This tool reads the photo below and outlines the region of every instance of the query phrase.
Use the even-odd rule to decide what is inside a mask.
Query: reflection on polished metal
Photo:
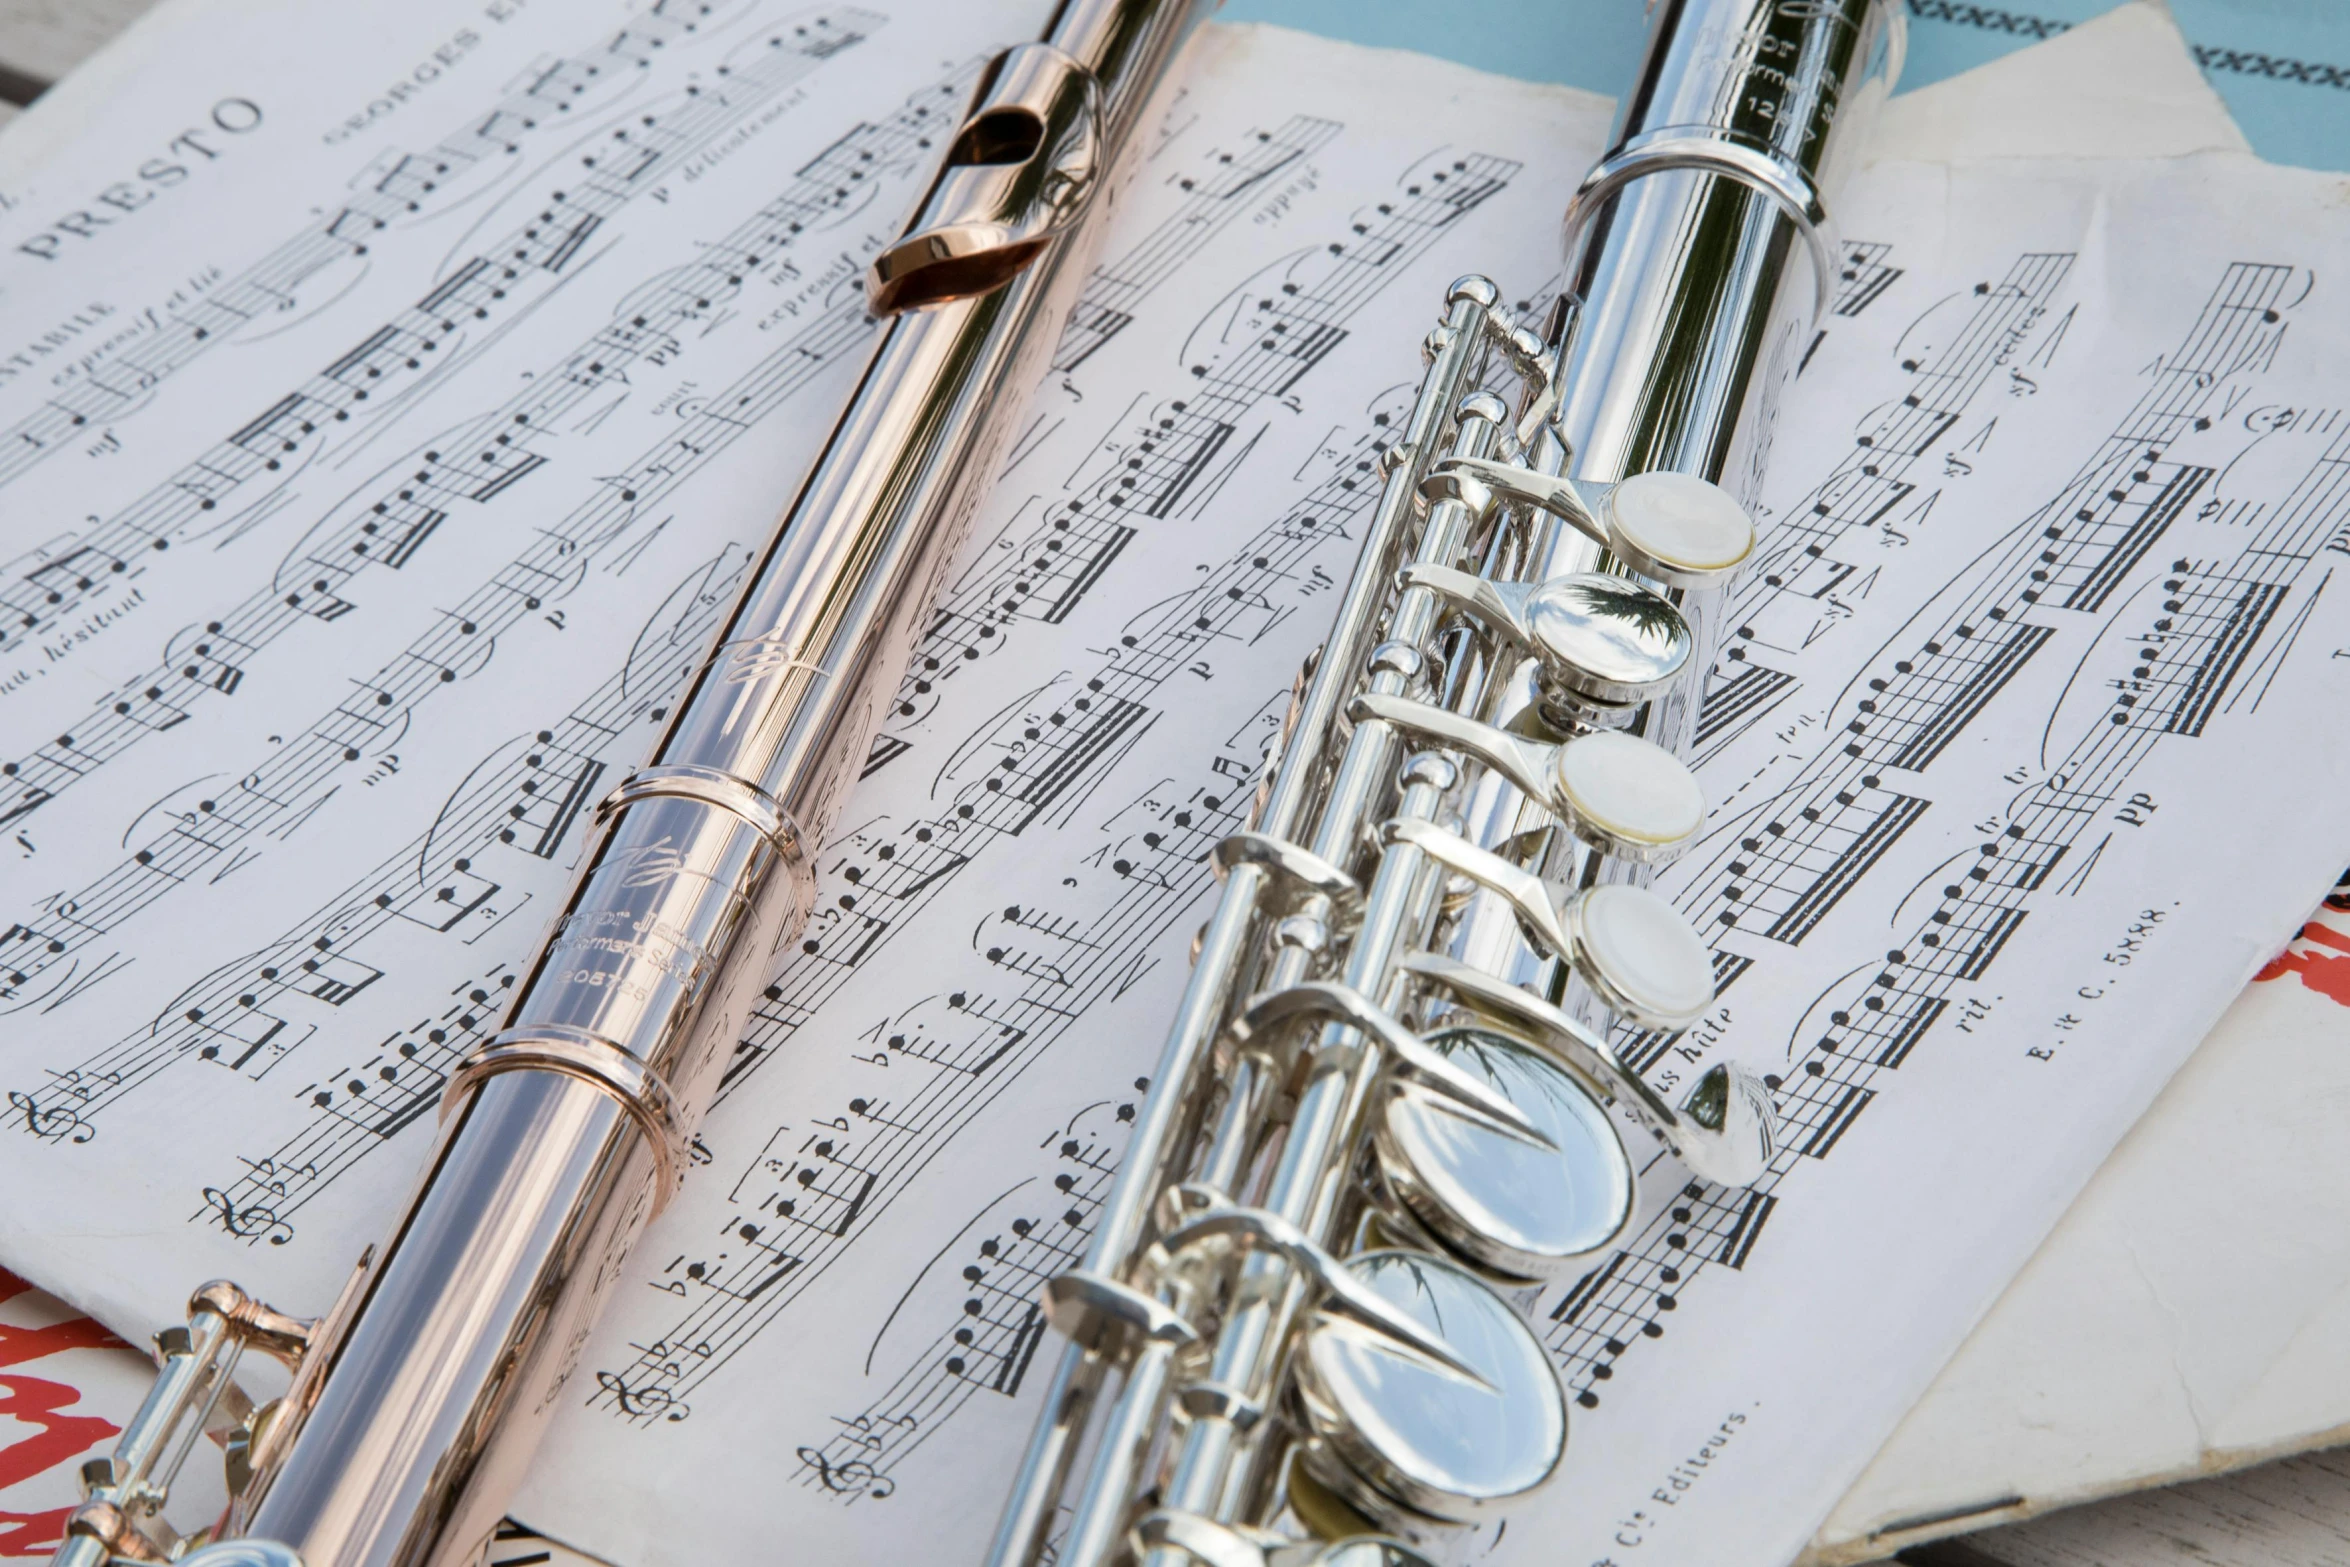
[[[210,1567],[456,1567],[480,1556],[571,1377],[597,1311],[643,1224],[677,1186],[686,1144],[766,976],[761,965],[807,916],[814,854],[859,769],[970,513],[995,475],[1069,310],[1203,0],[1063,0],[1045,38],[997,57],[905,232],[869,270],[866,297],[883,324],[856,390],[650,760],[603,800],[577,882],[499,1032],[451,1078],[438,1145],[407,1210],[319,1325],[271,1313],[227,1285],[198,1293],[186,1327],[166,1333],[156,1389],[89,1484],[57,1559],[62,1567],[177,1559]],[[235,1492],[222,1540],[182,1539],[160,1513],[178,1464],[207,1429],[226,1440]],[[1083,1298],[1097,1316],[1126,1310],[1139,1343],[1180,1343],[1187,1326],[1109,1280]],[[295,1366],[287,1394],[255,1410],[231,1379],[248,1346]],[[1341,1276],[1332,1297],[1416,1331],[1409,1318]],[[1311,890],[1323,907],[1344,890],[1334,882]]]
[[[1539,1282],[1577,1274],[1618,1238],[1632,1217],[1636,1182],[1631,1159],[1601,1100],[1567,1069],[1520,1040],[1486,1028],[1455,1026],[1430,1035],[1426,1044],[1512,1101],[1546,1136],[1548,1148],[1500,1136],[1440,1098],[1398,1083],[1376,1127],[1375,1143],[1382,1179],[1395,1201],[1384,1209],[1383,1226],[1453,1255],[1497,1278]]]
[[[1547,1480],[1566,1450],[1566,1405],[1541,1345],[1524,1319],[1472,1274],[1452,1262],[1414,1251],[1382,1249],[1359,1254],[1343,1264],[1351,1275],[1451,1344],[1476,1373],[1475,1380],[1397,1354],[1390,1340],[1326,1313],[1308,1326],[1299,1360],[1299,1400],[1305,1424],[1319,1444],[1305,1453],[1315,1475],[1374,1520],[1409,1530],[1419,1518],[1471,1522]]]
[[[1838,247],[1815,182],[1799,162],[1752,135],[1726,127],[1710,126],[1693,129],[1660,129],[1629,137],[1585,178],[1564,220],[1571,260],[1586,221],[1610,198],[1637,179],[1671,171],[1701,172],[1735,181],[1773,202],[1801,234],[1811,258],[1815,288],[1815,314],[1825,315],[1832,297]]]
[[[1776,1114],[1766,1086],[1734,1060],[1708,1066],[1676,1109],[1619,1059],[1611,1046],[1589,1027],[1542,998],[1487,971],[1441,953],[1422,952],[1401,959],[1398,968],[1440,988],[1467,1011],[1520,1030],[1596,1094],[1617,1104],[1656,1133],[1694,1173],[1719,1185],[1743,1188],[1758,1178],[1776,1152]]]
[[[1539,1341],[1502,1292],[1604,1266],[1637,1202],[1617,1109],[1653,1132],[1697,1180],[1744,1186],[1780,1155],[1770,1091],[1735,1061],[1703,1059],[1693,1088],[1669,1102],[1619,1056],[1609,1026],[1683,1030],[1714,1009],[1714,964],[1699,936],[1639,878],[1699,838],[1705,803],[1684,761],[1721,593],[1757,545],[1749,513],[1779,396],[1833,295],[1836,257],[1826,202],[1838,158],[1899,65],[1900,14],[1891,0],[1656,0],[1650,43],[1611,152],[1583,183],[1566,217],[1570,290],[1538,334],[1502,315],[1496,286],[1473,276],[1452,286],[1412,411],[1381,461],[1383,485],[1327,641],[1300,681],[1250,824],[1215,853],[1223,887],[1086,1260],[1046,1289],[1052,1324],[1068,1337],[988,1557],[989,1566],[1424,1567],[1451,1528],[1501,1511],[1549,1477],[1566,1452],[1567,1404]]]
[[[1688,666],[1692,641],[1686,624],[1669,598],[1641,584],[1601,572],[1570,573],[1534,585],[1497,582],[1474,573],[1417,562],[1400,575],[1403,586],[1426,588],[1482,619],[1539,662],[1546,677],[1565,691],[1611,703],[1644,702],[1668,689]]]
[[[474,1088],[499,1073],[524,1070],[567,1074],[605,1092],[630,1112],[656,1161],[652,1210],[657,1214],[682,1178],[689,1134],[684,1116],[659,1073],[621,1045],[577,1029],[549,1024],[506,1030],[468,1055],[455,1069],[442,1099],[442,1114],[465,1102]]]

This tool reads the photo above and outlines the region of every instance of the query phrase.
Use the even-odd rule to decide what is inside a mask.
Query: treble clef
[[[601,1371],[596,1374],[599,1388],[611,1397],[622,1413],[633,1418],[650,1418],[658,1416],[672,1423],[682,1421],[690,1415],[690,1405],[677,1401],[666,1389],[658,1387],[634,1388],[618,1373]]]
[[[19,1091],[10,1091],[8,1099],[11,1110],[21,1116],[28,1130],[34,1135],[49,1141],[68,1140],[77,1145],[89,1142],[95,1136],[95,1128],[68,1106],[43,1106],[31,1096]]]
[[[819,1449],[803,1446],[797,1449],[796,1455],[805,1466],[814,1470],[819,1483],[827,1490],[839,1494],[866,1496],[876,1500],[885,1499],[894,1494],[895,1482],[862,1460],[853,1460],[834,1466]]]
[[[208,1186],[203,1192],[204,1199],[212,1208],[219,1223],[232,1234],[249,1240],[266,1238],[272,1246],[285,1246],[293,1237],[295,1228],[268,1208],[258,1203],[239,1208],[226,1192]]]

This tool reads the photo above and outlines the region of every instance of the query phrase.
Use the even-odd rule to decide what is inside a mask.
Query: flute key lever
[[[979,86],[975,105],[950,147],[945,166],[905,236],[875,256],[866,280],[870,305],[877,316],[985,293],[1016,276],[1049,239],[1078,221],[1101,176],[1105,134],[1100,83],[1091,71],[1051,44],[1031,43],[1008,50],[991,63]]]
[[[1733,496],[1709,481],[1668,470],[1646,472],[1609,485],[1550,475],[1485,458],[1449,457],[1436,464],[1421,489],[1426,497],[1467,497],[1479,486],[1489,499],[1536,507],[1565,521],[1640,575],[1680,588],[1712,588],[1725,583],[1750,555],[1757,535],[1750,517]]]
[[[1520,987],[1440,953],[1416,953],[1402,958],[1399,968],[1441,988],[1473,1015],[1487,1018],[1529,1036],[1595,1095],[1621,1106],[1663,1138],[1685,1165],[1704,1179],[1733,1188],[1753,1185],[1779,1149],[1779,1119],[1767,1087],[1738,1061],[1717,1062],[1705,1070],[1675,1107],[1623,1062],[1607,1040],[1568,1013]]]
[[[1410,845],[1438,864],[1503,897],[1541,948],[1586,982],[1611,1010],[1649,1027],[1680,1030],[1695,1022],[1715,1001],[1710,956],[1697,934],[1667,900],[1643,887],[1606,882],[1560,898],[1540,876],[1431,822],[1400,816],[1383,823],[1378,832],[1385,843]]]
[[[1198,1515],[1159,1510],[1143,1515],[1130,1532],[1130,1545],[1138,1556],[1165,1546],[1212,1567],[1436,1567],[1431,1560],[1402,1541],[1379,1535],[1356,1535],[1332,1541],[1291,1541],[1273,1531],[1218,1523]]]
[[[1747,509],[1769,448],[1773,408],[1834,285],[1821,182],[1896,66],[1901,20],[1894,0],[1660,0],[1617,144],[1568,210],[1566,289],[1537,335],[1505,315],[1496,283],[1470,274],[1447,288],[1412,404],[1378,461],[1380,489],[1326,639],[1283,720],[1251,822],[1217,853],[1223,880],[1116,1180],[1064,1298],[1101,1297],[1060,1357],[986,1561],[992,1567],[1421,1567],[1448,1526],[1490,1517],[1544,1481],[1563,1458],[1569,1413],[1555,1367],[1519,1314],[1526,1283],[1606,1274],[1633,1201],[1634,1169],[1609,1104],[1645,1120],[1700,1177],[1740,1185],[1765,1173],[1777,1144],[1764,1082],[1713,1056],[1694,1091],[1668,1104],[1590,1028],[1545,1000],[1576,977],[1617,1017],[1650,1029],[1684,1029],[1714,1007],[1714,957],[1669,902],[1636,881],[1702,832],[1704,800],[1685,765],[1728,582],[1756,549]],[[1329,1259],[1433,1327],[1476,1382],[1318,1307]],[[1163,1246],[1211,1210],[1268,1214],[1312,1243],[1158,1267]],[[1269,997],[1343,994],[1363,1005],[1234,1049]],[[1460,1088],[1471,1077],[1542,1134],[1531,1140]],[[1397,1069],[1403,1040],[1452,1072]],[[1541,1522],[1508,1543],[1538,1561]],[[1147,1303],[1197,1335],[1180,1345]]]
[[[1463,1070],[1361,994],[1342,985],[1310,981],[1255,998],[1242,1011],[1227,1030],[1239,1044],[1301,1017],[1337,1018],[1356,1029],[1388,1051],[1391,1071],[1449,1099],[1458,1113],[1472,1113],[1503,1134],[1546,1149],[1555,1146],[1544,1129],[1534,1124],[1510,1097]]]
[[[1459,610],[1473,615],[1538,660],[1546,688],[1565,699],[1573,718],[1591,701],[1619,708],[1651,700],[1671,688],[1688,669],[1694,646],[1690,626],[1668,598],[1636,582],[1601,572],[1576,572],[1533,584],[1501,582],[1452,567],[1414,562],[1399,573],[1400,586],[1430,590]]]
[[[1605,730],[1554,743],[1537,742],[1436,706],[1400,697],[1365,692],[1350,705],[1350,717],[1376,720],[1483,761],[1561,820],[1581,841],[1631,863],[1653,864],[1671,860],[1693,842],[1703,823],[1704,799],[1693,773],[1670,753],[1638,737]]]
[[[1293,1223],[1262,1209],[1235,1206],[1203,1190],[1186,1207],[1197,1214],[1164,1235],[1159,1248],[1178,1266],[1186,1253],[1208,1247],[1225,1256],[1260,1248],[1280,1252],[1319,1295],[1318,1309],[1326,1315],[1345,1319],[1362,1331],[1377,1335],[1390,1353],[1493,1392],[1495,1384],[1450,1343],[1441,1325],[1424,1323],[1363,1283],[1334,1256]]]

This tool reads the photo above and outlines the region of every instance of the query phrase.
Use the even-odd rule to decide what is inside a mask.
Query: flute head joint
[[[1020,274],[1083,213],[1100,180],[1105,139],[1102,86],[1090,70],[1051,44],[1030,43],[1005,51],[988,67],[943,168],[900,239],[875,257],[866,279],[869,308],[878,317],[990,294]]]

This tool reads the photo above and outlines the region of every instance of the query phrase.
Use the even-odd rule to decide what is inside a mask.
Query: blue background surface
[[[1617,94],[1634,70],[1646,25],[1645,0],[1477,0],[1473,5],[1419,0],[1227,0],[1223,18],[1270,22],[1360,43],[1419,50],[1486,70]],[[2256,151],[2271,161],[2350,171],[2350,0],[2170,0],[2173,14]],[[2002,5],[1956,0],[1902,0],[1910,14],[1910,45],[1903,87],[1925,86],[2109,10],[2113,0],[2018,0]]]

